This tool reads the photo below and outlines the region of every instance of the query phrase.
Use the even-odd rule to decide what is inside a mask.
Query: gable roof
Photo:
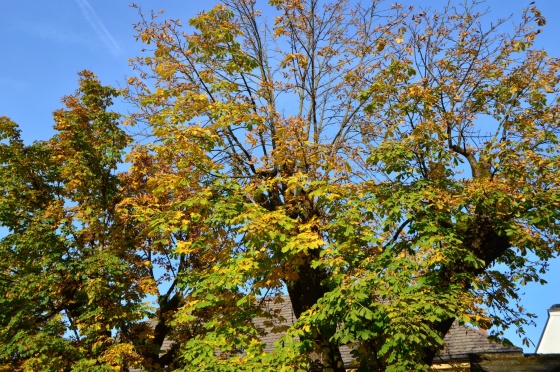
[[[522,348],[507,345],[490,340],[487,334],[473,328],[459,324],[455,322],[449,332],[444,338],[444,347],[436,357],[434,361],[452,361],[469,360],[469,354],[506,353],[522,353]]]
[[[435,358],[433,363],[445,363],[469,361],[469,354],[519,353],[523,353],[520,347],[509,346],[489,340],[488,335],[485,333],[470,327],[460,325],[456,321],[444,339],[444,346]],[[289,296],[281,296],[282,302],[275,301],[273,298],[265,302],[266,309],[271,312],[274,312],[278,319],[274,321],[274,327],[271,327],[268,320],[264,318],[258,318],[254,319],[255,325],[263,329],[266,334],[260,338],[265,344],[265,352],[271,352],[274,348],[274,343],[283,336],[284,332],[281,331],[277,332],[274,328],[281,329],[282,326],[291,326],[296,320]],[[341,355],[345,365],[350,366],[354,363],[354,359],[351,354],[351,348],[343,345],[340,348]],[[162,346],[162,350],[168,350],[171,346],[173,342],[166,339]],[[153,320],[146,321],[151,327],[155,327],[156,322]],[[130,372],[142,371],[139,369],[129,369]]]
[[[284,319],[284,321],[280,321],[278,320],[274,321],[274,327],[291,326],[297,319],[293,311],[291,301],[289,296],[281,296],[283,302],[277,302],[273,299],[267,301],[265,305],[268,311],[275,314],[279,319]],[[265,347],[264,351],[269,352],[273,351],[274,347],[274,343],[284,335],[284,332],[274,332],[273,328],[264,324],[268,319],[260,318],[256,318],[254,322],[256,326],[264,329],[266,334],[260,340],[265,343]],[[340,347],[341,356],[345,365],[350,365],[354,359],[351,355],[351,349],[344,345]]]
[[[513,346],[509,346],[496,342],[491,341],[485,333],[470,327],[460,325],[456,321],[444,339],[444,347],[436,357],[433,362],[456,362],[469,360],[469,354],[492,353],[521,353],[523,349]],[[275,321],[275,327],[282,326],[289,326],[295,322],[296,318],[293,312],[289,296],[282,296],[283,302],[269,301],[266,306],[271,312],[278,311],[277,315],[286,320],[282,322]],[[265,351],[269,352],[273,350],[275,342],[283,336],[283,332],[274,333],[272,327],[265,326],[265,319],[258,317],[255,321],[255,325],[263,328],[267,334],[260,339],[265,343]],[[346,365],[351,365],[353,361],[350,348],[345,345],[340,348],[342,359]]]

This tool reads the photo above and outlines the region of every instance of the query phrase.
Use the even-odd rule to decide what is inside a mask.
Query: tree
[[[539,280],[548,260],[557,255],[559,205],[559,60],[531,47],[545,20],[534,6],[527,9],[513,29],[505,20],[484,21],[488,14],[480,1],[466,1],[434,12],[372,2],[301,0],[273,1],[261,12],[252,0],[228,0],[190,21],[191,31],[183,30],[180,21],[143,16],[136,28],[148,50],[133,62],[138,75],[129,79],[124,95],[138,110],[127,120],[148,137],[128,150],[129,170],[119,175],[114,172],[130,141],[118,125],[119,116],[107,110],[117,90],[102,86],[91,73],[82,73],[79,93],[63,100],[68,109],[55,113],[57,136],[46,142],[24,147],[13,122],[2,119],[2,196],[1,223],[11,231],[0,244],[2,299],[0,358],[10,367],[38,369],[42,357],[57,362],[60,369],[87,370],[141,365],[149,369],[216,370],[344,370],[339,346],[352,344],[361,370],[427,370],[454,320],[474,325],[523,326],[529,315],[516,305],[518,285]],[[297,320],[271,353],[265,353],[255,317],[279,318],[262,305],[268,297],[280,302],[283,291],[288,292]],[[141,304],[151,294],[158,301],[155,310]],[[164,338],[174,342],[170,350],[160,351]]]
[[[75,371],[111,371],[118,367],[173,365],[168,360],[173,351],[160,355],[161,340],[153,337],[153,330],[140,321],[152,312],[143,302],[154,289],[142,251],[143,237],[139,237],[137,225],[126,219],[126,214],[118,211],[118,205],[126,196],[126,191],[116,171],[130,139],[121,128],[121,115],[108,110],[119,93],[115,88],[103,86],[91,72],[83,70],[80,74],[80,86],[76,94],[62,98],[66,108],[54,112],[56,136],[47,141],[24,145],[16,124],[4,116],[0,120],[1,197],[0,222],[9,231],[0,242],[1,277],[0,320],[0,369],[8,371],[70,370]]]
[[[535,7],[528,8],[515,29],[508,31],[505,19],[485,24],[480,2],[465,2],[431,14],[370,2],[271,1],[266,16],[276,15],[273,25],[268,24],[254,1],[230,0],[190,21],[194,33],[183,32],[178,21],[143,20],[137,27],[140,38],[154,49],[136,60],[139,77],[130,79],[129,97],[140,109],[135,121],[146,124],[155,142],[139,151],[164,171],[147,182],[152,195],[164,195],[170,203],[132,206],[141,217],[152,222],[152,232],[163,233],[180,256],[210,263],[184,275],[189,300],[176,316],[176,323],[189,323],[194,309],[219,307],[220,318],[205,325],[207,334],[186,343],[184,354],[199,366],[231,365],[233,359],[253,369],[249,356],[231,357],[221,363],[212,351],[256,348],[247,355],[261,355],[255,329],[247,322],[258,314],[260,297],[287,288],[298,321],[284,340],[300,337],[292,355],[313,351],[328,369],[342,370],[339,344],[358,343],[356,353],[363,369],[410,368],[429,365],[454,320],[486,325],[519,322],[520,309],[508,307],[508,299],[515,300],[517,283],[538,280],[538,266],[531,264],[528,251],[544,262],[556,253],[558,194],[558,100],[554,101],[558,82],[558,60],[530,47],[545,20]],[[513,311],[503,320],[484,310]],[[141,165],[131,170],[145,174]]]

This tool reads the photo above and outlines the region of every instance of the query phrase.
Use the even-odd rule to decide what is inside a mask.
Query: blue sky
[[[128,6],[129,2],[121,0],[64,0],[50,1],[38,0],[10,1],[0,1],[0,103],[0,115],[9,116],[21,126],[26,142],[49,138],[52,134],[52,111],[61,107],[60,98],[64,95],[71,94],[76,88],[77,71],[89,68],[98,75],[104,84],[117,85],[132,73],[127,60],[139,54],[142,45],[135,41],[132,25],[140,19],[135,10]],[[560,260],[556,259],[551,264],[551,271],[545,278],[549,282],[546,286],[530,285],[521,289],[524,307],[537,315],[537,327],[527,329],[527,334],[536,345],[548,316],[546,311],[553,303],[560,303]],[[549,21],[536,45],[546,48],[551,56],[560,56],[560,18],[560,0],[537,0],[536,5]],[[167,16],[186,20],[205,8],[209,8],[215,1],[139,0],[135,2],[147,11],[164,9]],[[497,16],[519,13],[521,9],[530,4],[530,0],[493,0],[488,2]],[[408,4],[444,4],[444,0],[426,1],[403,0]],[[506,335],[513,343],[521,345],[513,331]],[[531,346],[525,350],[532,353],[535,348]]]

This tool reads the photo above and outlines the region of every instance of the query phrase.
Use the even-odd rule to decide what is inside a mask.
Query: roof
[[[486,333],[467,326],[463,326],[455,322],[450,330],[444,338],[444,346],[434,361],[450,361],[469,360],[469,354],[505,353],[509,353],[513,352],[518,353],[522,353],[522,348],[505,345],[501,343],[490,340]]]
[[[486,333],[469,327],[460,325],[456,321],[444,339],[444,346],[442,350],[435,358],[435,362],[465,361],[469,360],[469,354],[490,353],[518,353],[523,352],[521,348],[505,345],[497,342],[491,341]],[[289,296],[282,296],[282,302],[269,301],[267,305],[269,310],[277,312],[277,315],[285,321],[280,322],[276,321],[274,325],[279,330],[284,326],[288,326],[292,324],[296,318],[293,312]],[[272,351],[274,347],[273,343],[283,336],[283,332],[277,332],[271,327],[264,326],[265,320],[262,318],[256,318],[254,324],[265,329],[266,335],[261,338],[265,345],[265,351]],[[341,349],[342,359],[346,365],[351,365],[353,360],[350,347],[342,346]]]
[[[491,341],[486,333],[470,327],[459,325],[456,321],[444,339],[444,347],[434,360],[434,362],[439,363],[460,362],[469,360],[469,354],[519,353],[522,353],[522,349],[517,347],[505,345],[497,342]],[[281,296],[282,301],[276,301],[272,299],[266,302],[267,311],[274,313],[276,319],[273,326],[265,318],[257,318],[253,321],[257,327],[261,327],[266,333],[261,339],[265,344],[265,352],[271,352],[274,348],[274,343],[284,335],[285,327],[289,326],[295,322],[296,318],[292,308],[289,296]],[[354,360],[351,354],[351,348],[347,346],[341,346],[340,350],[343,361],[346,366],[352,365]],[[172,342],[165,340],[162,346],[162,350],[166,350],[171,347]],[[147,321],[152,327],[156,325],[154,320]],[[141,371],[132,369],[129,371]]]
[[[174,343],[174,342],[166,338],[165,338],[161,346],[161,350],[164,351],[170,350]],[[154,329],[156,326],[158,322],[157,320],[153,319],[148,319],[146,322],[146,323],[150,328]]]
[[[279,318],[274,323],[274,327],[270,327],[265,324],[266,320],[263,318],[257,318],[253,321],[257,327],[262,327],[267,334],[260,339],[265,343],[265,351],[269,352],[273,351],[275,342],[285,334],[282,331],[278,332],[284,326],[289,326],[294,323],[296,319],[289,296],[281,296],[282,302],[277,302],[274,300],[267,301],[267,310]],[[345,345],[340,347],[341,356],[345,365],[350,365],[354,358],[351,355],[351,349]]]

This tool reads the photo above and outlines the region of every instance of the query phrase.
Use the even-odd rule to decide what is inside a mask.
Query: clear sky
[[[18,1],[2,0],[0,6],[0,115],[9,116],[21,126],[25,141],[46,139],[52,135],[52,111],[61,107],[60,98],[64,95],[71,94],[77,87],[77,71],[89,69],[96,73],[104,84],[119,85],[127,75],[133,75],[127,60],[139,54],[142,44],[135,41],[132,24],[139,20],[137,12],[128,6],[129,1],[121,0],[30,0]],[[548,316],[547,311],[552,304],[560,303],[560,259],[555,259],[551,264],[551,272],[544,277],[549,282],[546,286],[532,285],[520,289],[525,307],[537,315],[537,327],[527,329],[527,334],[536,345]],[[560,0],[536,0],[536,5],[547,19],[548,23],[536,44],[547,49],[552,56],[560,56]],[[178,0],[139,0],[135,2],[147,11],[164,9],[166,16],[186,20],[202,10],[211,7],[215,0],[200,1]],[[496,15],[502,16],[514,13],[519,14],[521,9],[529,5],[532,0],[489,0],[488,4]],[[438,5],[448,2],[444,0],[402,0],[408,4],[429,4]],[[513,331],[506,336],[515,344],[521,344]],[[535,352],[532,345],[525,351]],[[389,0],[392,4],[398,0]]]

